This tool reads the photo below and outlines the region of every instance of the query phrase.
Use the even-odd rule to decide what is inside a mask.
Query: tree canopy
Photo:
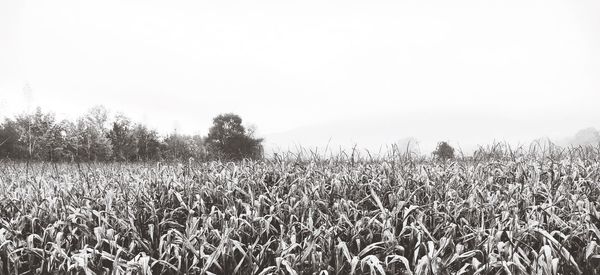
[[[222,114],[213,119],[213,124],[206,137],[198,135],[186,135],[175,133],[162,136],[156,131],[123,115],[111,117],[108,110],[101,106],[95,106],[73,122],[68,120],[57,121],[53,113],[45,112],[38,108],[32,113],[21,114],[0,123],[0,157],[20,160],[69,161],[152,161],[187,160],[191,158],[199,160],[215,159],[238,160],[249,158],[255,159],[262,157],[262,139],[253,137],[253,130],[248,130],[243,126],[241,117],[234,114]]]
[[[240,160],[245,158],[256,159],[262,157],[262,139],[254,138],[252,132],[247,132],[245,128],[242,124],[242,119],[237,115],[230,113],[217,116],[213,120],[213,125],[210,129],[206,139],[206,143],[210,154],[220,159],[235,160]]]
[[[447,143],[447,142],[444,141],[439,143],[436,149],[433,153],[437,158],[445,161],[446,160],[455,158],[454,157],[454,148]]]

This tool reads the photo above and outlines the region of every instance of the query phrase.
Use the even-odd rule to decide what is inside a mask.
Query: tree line
[[[224,160],[257,159],[263,157],[262,139],[254,137],[254,130],[243,127],[241,117],[231,113],[219,115],[213,119],[213,125],[209,130],[207,136],[179,134],[175,132],[164,136],[143,124],[135,122],[122,114],[111,118],[107,109],[102,106],[95,106],[74,121],[65,119],[58,121],[52,112],[45,112],[39,107],[32,113],[24,113],[4,120],[0,126],[0,158],[18,160],[59,161],[165,161],[194,159],[201,160],[219,159]]]

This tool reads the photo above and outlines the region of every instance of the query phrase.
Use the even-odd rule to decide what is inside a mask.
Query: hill
[[[585,126],[585,122],[577,124],[561,118],[554,118],[550,114],[544,119],[535,116],[515,118],[509,116],[473,115],[465,113],[453,112],[430,112],[399,115],[373,116],[349,118],[304,126],[281,132],[265,135],[265,152],[269,154],[274,152],[291,150],[295,152],[299,147],[317,149],[322,152],[327,148],[330,152],[334,153],[340,150],[351,150],[354,146],[374,152],[385,151],[394,143],[400,148],[406,148],[408,143],[413,144],[410,150],[427,154],[433,151],[439,141],[448,141],[452,146],[465,153],[469,153],[478,148],[480,144],[489,144],[496,141],[507,142],[513,145],[528,144],[542,136],[563,145],[565,138]],[[597,132],[589,130],[577,134],[574,138],[569,138],[568,143],[579,144],[588,143],[598,136]]]

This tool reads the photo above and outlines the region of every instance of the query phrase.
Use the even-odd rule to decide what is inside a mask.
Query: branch
[[[7,138],[2,142],[0,143],[0,147],[1,146],[9,140],[9,138]]]

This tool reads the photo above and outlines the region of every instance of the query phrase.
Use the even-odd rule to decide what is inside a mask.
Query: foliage
[[[137,155],[136,157],[138,161],[161,160],[161,142],[158,133],[154,130],[149,129],[145,126],[139,124],[135,126],[134,133],[135,138],[136,136]]]
[[[112,145],[107,135],[108,131],[106,125],[108,122],[108,111],[104,108],[100,106],[97,106],[88,111],[88,113],[82,117],[78,119],[74,132],[75,138],[76,157],[78,160],[97,161],[110,160],[112,153]]]
[[[583,129],[577,132],[575,136],[570,140],[569,139],[569,144],[575,146],[579,146],[592,145],[594,146],[600,144],[600,133],[597,129],[593,128],[586,128],[588,129]]]
[[[19,128],[14,120],[6,119],[4,123],[0,127],[0,156],[15,159],[27,155],[27,149],[24,144],[20,141],[20,137]]]
[[[34,113],[17,115],[14,119],[6,119],[0,126],[0,159],[51,161],[161,161],[187,160],[191,158],[198,160],[206,160],[210,157],[231,160],[240,160],[244,158],[258,159],[262,157],[262,139],[254,138],[252,129],[248,130],[241,125],[241,117],[231,114],[222,115],[214,119],[215,124],[210,130],[207,140],[199,135],[185,135],[174,133],[162,137],[158,132],[121,115],[111,118],[107,109],[101,106],[95,106],[74,122],[66,120],[57,122],[53,113],[45,113],[38,107]]]
[[[213,155],[221,159],[232,160],[241,160],[245,158],[256,159],[262,157],[262,147],[261,145],[262,139],[254,138],[251,132],[247,132],[245,128],[242,124],[242,119],[237,115],[229,113],[220,115],[213,119],[213,125],[210,129],[206,141],[209,152]]]
[[[164,147],[165,157],[168,159],[177,159],[184,160],[188,159],[193,158],[198,160],[203,159],[206,154],[204,151],[203,140],[201,136],[196,135],[192,136],[174,133],[167,137],[164,141]]]
[[[438,159],[445,160],[452,159],[455,157],[454,154],[454,148],[450,146],[447,142],[444,141],[439,143],[436,149],[433,153]]]
[[[543,149],[533,146],[528,150],[507,148],[501,150],[508,153],[499,159],[456,159],[446,164],[399,155],[375,160],[343,155],[328,159],[309,158],[289,155],[270,161],[215,162],[191,163],[186,166],[137,164],[57,164],[51,169],[44,163],[29,165],[7,161],[0,165],[0,196],[0,274],[78,274],[490,274],[600,274],[600,202],[600,147],[587,147],[565,150]]]
[[[113,151],[113,158],[118,161],[130,160],[131,161],[136,160],[138,147],[137,146],[137,141],[132,124],[129,118],[120,115],[116,117],[116,118],[111,129],[108,134],[108,138],[110,139]]]

